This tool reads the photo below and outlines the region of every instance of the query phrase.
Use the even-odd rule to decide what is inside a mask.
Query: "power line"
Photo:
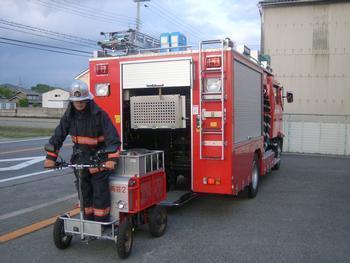
[[[30,31],[40,32],[41,33],[47,35],[51,35],[60,37],[66,39],[72,40],[78,42],[93,45],[91,44],[96,45],[96,43],[97,41],[85,38],[75,36],[67,34],[57,32],[41,28],[22,24],[3,19],[0,19],[0,23],[12,27],[24,29]]]
[[[54,53],[58,53],[62,54],[78,56],[83,57],[88,57],[83,55],[71,53],[62,51],[54,50],[47,49],[41,48],[30,46],[23,45],[19,44],[6,42],[2,41],[0,41],[1,44],[4,44],[16,46],[28,48],[32,49],[41,50]]]
[[[73,49],[60,47],[49,45],[43,44],[32,42],[27,41],[23,41],[16,39],[0,37],[0,39],[8,41],[16,42],[26,44],[38,46],[43,47],[58,49],[69,51],[77,52],[78,53],[91,54],[90,52],[84,51]]]
[[[176,24],[182,27],[188,31],[197,38],[200,39],[201,39],[203,34],[197,29],[178,19],[175,15],[171,15],[171,12],[163,8],[165,10],[163,11],[159,6],[155,5],[153,7],[159,12],[163,14]]]
[[[84,11],[79,9],[70,7],[56,2],[47,2],[40,0],[36,0],[36,2],[33,2],[33,0],[27,0],[36,4],[49,8],[53,9],[53,8],[65,11],[65,12],[69,13],[94,20],[95,22],[98,18],[98,21],[101,21],[114,24],[128,25],[128,27],[131,23],[131,22],[124,19],[119,19],[115,18],[111,19],[103,15],[96,15],[95,13],[89,12]]]
[[[169,22],[169,23],[174,25],[176,26],[180,25],[177,22],[170,18],[166,15],[161,12],[160,12],[156,9],[152,9],[150,5],[149,4],[149,8],[148,9],[155,14],[161,17],[165,20]],[[194,33],[195,34],[191,34],[200,41],[201,37]],[[152,6],[153,8],[153,5]]]
[[[16,28],[12,28],[1,26],[0,27],[1,28],[7,30],[23,33],[28,34],[35,36],[41,37],[54,40],[63,42],[71,44],[78,45],[84,47],[92,48],[93,45],[87,45],[77,42],[70,41],[53,37],[51,37],[47,35],[42,35],[31,32],[26,31],[17,29]]]
[[[105,17],[109,17],[113,19],[119,19],[120,17],[124,17],[123,19],[126,21],[131,21],[129,22],[135,23],[135,19],[131,17],[123,15],[118,14],[117,17],[115,13],[106,11],[99,10],[95,8],[90,8],[81,4],[81,0],[79,3],[75,3],[71,1],[63,0],[52,0],[50,1],[56,2],[60,2],[63,4],[62,2],[66,3],[63,5],[69,5],[73,7],[77,8],[80,10],[85,10],[92,13],[93,14],[100,14],[104,16]]]
[[[192,29],[196,32],[204,36],[209,36],[207,35],[209,34],[205,33],[198,28],[196,28],[192,26],[187,23],[186,23],[181,20],[178,21],[179,24],[183,24],[184,26]],[[163,7],[159,2],[157,6],[154,7],[160,10],[163,10],[168,16],[172,16],[173,18],[177,19],[177,16],[173,13],[164,7]]]

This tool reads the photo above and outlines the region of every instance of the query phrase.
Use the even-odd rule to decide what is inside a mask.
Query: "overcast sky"
[[[65,50],[59,50],[62,52],[80,54],[81,56],[57,53],[23,47],[29,44],[22,41],[61,47],[89,52],[98,49],[97,44],[95,47],[81,38],[97,41],[103,39],[99,32],[124,30],[135,27],[136,5],[132,0],[107,0],[101,1],[83,0],[1,0],[0,17],[0,83],[20,84],[24,87],[28,88],[39,83],[67,87],[73,81],[74,77],[88,67],[88,54]],[[187,36],[189,44],[197,47],[200,39],[212,39],[229,37],[239,44],[245,43],[253,49],[259,49],[260,37],[260,18],[256,0],[152,0],[143,4],[141,10],[141,32],[157,37],[160,33],[178,31],[182,32]],[[71,41],[71,36],[53,35],[57,33],[73,35],[80,39]],[[38,48],[54,50],[50,47],[35,46]]]

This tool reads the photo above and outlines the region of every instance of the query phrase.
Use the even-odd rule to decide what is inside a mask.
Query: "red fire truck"
[[[201,41],[198,50],[187,49],[175,52],[161,52],[141,51],[137,54],[122,56],[103,56],[90,59],[90,88],[95,97],[95,101],[109,114],[121,136],[123,149],[145,148],[152,150],[162,150],[165,154],[164,162],[169,188],[174,188],[180,175],[188,179],[191,192],[236,195],[244,189],[248,189],[248,195],[252,198],[256,196],[259,184],[259,177],[280,166],[283,141],[282,123],[283,101],[283,88],[274,78],[271,70],[249,56],[239,53],[229,39],[221,40]],[[287,92],[287,102],[293,101],[293,95]]]

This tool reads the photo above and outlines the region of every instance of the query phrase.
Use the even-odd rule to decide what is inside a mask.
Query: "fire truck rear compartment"
[[[190,96],[190,87],[173,87],[169,88],[155,88],[133,89],[123,91],[123,145],[124,149],[142,148],[153,150],[163,150],[165,153],[165,165],[168,183],[171,188],[177,187],[186,190],[190,188],[191,182],[191,128],[190,117],[191,113]],[[177,179],[182,178],[182,180]]]

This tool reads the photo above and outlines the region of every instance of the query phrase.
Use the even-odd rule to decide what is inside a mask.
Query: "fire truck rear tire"
[[[57,218],[53,228],[53,238],[55,246],[60,249],[65,249],[69,247],[72,239],[72,235],[67,235],[64,230],[64,222],[62,219],[58,218]]]
[[[258,192],[260,176],[259,169],[258,159],[257,155],[254,156],[252,167],[252,182],[249,184],[248,189],[248,197],[251,198],[255,198]]]
[[[118,231],[117,242],[116,244],[117,248],[118,256],[123,259],[128,258],[131,253],[132,248],[133,244],[133,233],[132,224],[129,219],[125,219],[119,226]]]
[[[154,237],[160,237],[165,233],[167,225],[167,212],[165,208],[166,207],[159,206],[157,205],[155,206],[149,210],[149,219],[148,217],[149,223],[149,230],[150,234]]]

